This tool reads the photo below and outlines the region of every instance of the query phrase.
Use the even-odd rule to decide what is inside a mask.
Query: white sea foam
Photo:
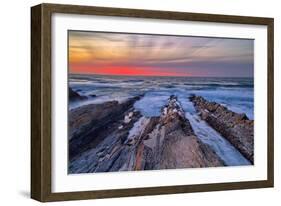
[[[143,117],[142,117],[136,122],[135,122],[133,127],[129,132],[129,134],[127,138],[127,142],[130,142],[135,141],[140,137],[146,126],[149,122],[149,118]]]
[[[70,110],[83,106],[91,104],[99,104],[110,101],[119,101],[117,102],[122,103],[126,101],[133,96],[122,96],[118,97],[104,96],[99,96],[101,97],[94,98],[90,98],[86,100],[70,102],[69,105],[69,110]]]
[[[147,92],[143,98],[138,101],[133,106],[145,116],[150,117],[155,116],[159,116],[161,111],[161,108],[166,104],[170,94],[166,92]]]

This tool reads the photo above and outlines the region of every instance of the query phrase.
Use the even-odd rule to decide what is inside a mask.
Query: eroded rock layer
[[[112,101],[101,104],[92,104],[80,107],[76,109],[71,110],[69,113],[69,158],[70,160],[77,155],[88,149],[95,148],[105,139],[113,132],[117,131],[116,136],[120,136],[121,139],[127,136],[127,130],[123,135],[123,131],[132,127],[135,120],[140,117],[139,112],[133,111],[133,104],[141,97],[134,97],[123,103],[119,103],[116,101]],[[130,121],[126,120],[125,121],[126,124],[120,124],[123,120],[125,114],[125,117],[130,116]],[[119,131],[118,127],[123,126],[123,130]]]
[[[218,157],[209,147],[201,142],[195,135],[189,122],[185,117],[184,112],[181,107],[175,96],[171,96],[167,105],[162,110],[161,115],[157,124],[154,128],[151,133],[145,135],[142,142],[138,146],[138,151],[143,151],[137,156],[135,169],[171,169],[180,168],[203,167],[210,167],[223,165],[222,161]]]
[[[246,114],[238,114],[229,110],[225,107],[219,104],[214,102],[210,102],[206,100],[203,97],[194,95],[189,98],[194,103],[196,110],[200,113],[200,117],[208,123],[212,127],[220,133],[246,157],[252,164],[254,161],[254,120],[249,120]]]
[[[115,171],[121,171],[144,170],[184,168],[222,166],[223,163],[210,147],[197,138],[189,122],[185,117],[181,106],[175,96],[171,96],[168,101],[167,105],[163,107],[159,117],[144,117],[139,112],[134,109],[133,104],[140,97],[131,99],[123,103],[119,103],[114,101],[96,105],[89,105],[81,107],[70,112],[69,141],[69,173],[76,173],[102,172]]]

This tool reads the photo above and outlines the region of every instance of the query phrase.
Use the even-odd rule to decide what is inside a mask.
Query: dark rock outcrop
[[[184,112],[174,96],[170,96],[169,102],[163,109],[160,117],[142,117],[139,112],[134,110],[133,105],[138,98],[131,99],[121,104],[114,101],[101,104],[84,106],[70,112],[69,145],[70,149],[69,170],[70,173],[82,173],[97,172],[120,171],[167,169],[221,166],[223,164],[219,157],[213,152],[209,146],[202,143],[195,135],[189,122],[184,116]]]
[[[196,109],[200,114],[201,118],[207,122],[211,126],[216,130],[238,149],[249,161],[254,162],[254,120],[249,120],[246,114],[238,114],[229,110],[225,107],[219,104],[214,102],[210,102],[204,99],[203,97],[199,96],[191,95],[190,99],[194,104]]]
[[[133,112],[133,103],[141,97],[134,97],[123,103],[119,103],[116,101],[112,101],[101,104],[92,104],[80,107],[76,109],[71,110],[69,113],[69,159],[71,159],[78,154],[84,151],[95,147],[109,135],[113,131],[119,127],[119,123],[124,117],[127,113],[134,114],[134,118],[138,117],[139,113],[137,112]],[[124,126],[130,125],[129,123]]]
[[[71,90],[73,89],[69,87],[69,92],[68,93],[70,102],[71,101],[83,100],[87,99],[87,97],[79,95],[78,93],[73,90]]]

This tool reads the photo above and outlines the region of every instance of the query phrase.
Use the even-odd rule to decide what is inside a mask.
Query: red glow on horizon
[[[126,66],[102,66],[82,65],[76,65],[72,64],[71,66],[70,64],[70,73],[90,74],[105,75],[127,76],[193,76],[193,75],[186,73],[173,72],[173,69],[171,69],[171,72],[159,71],[157,71],[157,68],[144,67]]]

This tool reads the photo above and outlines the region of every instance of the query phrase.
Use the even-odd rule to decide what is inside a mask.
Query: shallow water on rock
[[[251,163],[233,146],[228,141],[212,128],[204,121],[199,119],[198,115],[196,114],[191,114],[188,112],[185,113],[187,119],[189,120],[194,131],[197,136],[200,140],[206,144],[208,144],[219,157],[223,160],[225,164],[229,166],[246,165],[251,165]]]
[[[185,117],[189,120],[194,131],[198,138],[204,143],[209,145],[218,156],[223,160],[225,164],[230,166],[245,165],[251,165],[251,163],[230,143],[216,131],[198,116],[192,103],[187,97],[188,96],[178,93],[177,96],[180,104],[185,112]],[[160,116],[160,108],[166,104],[169,97],[170,93],[166,92],[157,93],[152,91],[151,93],[147,94],[140,100],[136,102],[134,106],[137,110],[141,111],[143,115],[148,116]]]

